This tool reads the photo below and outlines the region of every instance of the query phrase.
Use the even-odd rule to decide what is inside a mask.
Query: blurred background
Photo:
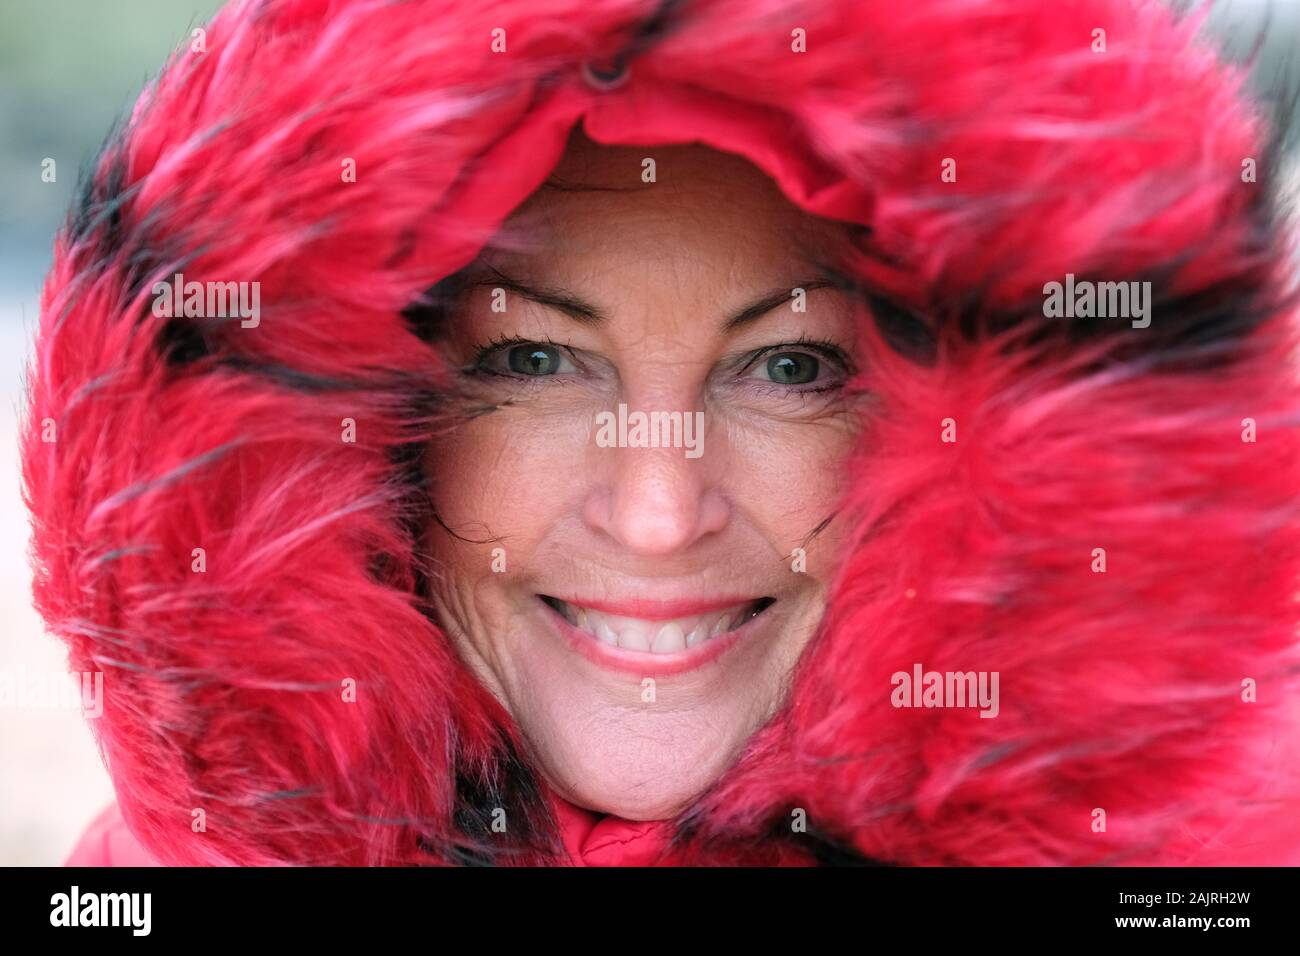
[[[0,696],[5,682],[50,688],[66,668],[62,645],[47,635],[30,603],[27,558],[28,523],[20,496],[16,424],[21,406],[21,378],[39,315],[39,290],[50,261],[53,236],[67,212],[81,168],[90,161],[114,120],[129,107],[172,49],[221,7],[220,0],[0,0],[0,397],[0,670]],[[29,700],[0,698],[0,865],[61,865],[86,824],[113,799],[111,785],[79,708],[36,706]],[[55,159],[55,182],[42,182],[42,161]]]
[[[54,689],[66,671],[61,645],[47,635],[30,605],[26,515],[21,501],[16,446],[23,371],[36,327],[41,280],[50,263],[51,241],[69,206],[80,172],[91,160],[114,119],[126,111],[174,46],[184,41],[222,5],[215,0],[0,0],[0,393],[5,399],[0,409],[0,865],[61,865],[85,826],[113,799],[111,787],[81,710],[14,699],[17,684]],[[1253,78],[1263,95],[1276,101],[1300,67],[1294,60],[1300,49],[1300,0],[1219,0],[1210,25],[1231,57],[1242,61],[1259,49]],[[44,160],[55,160],[55,181],[41,180]],[[1055,3],[1063,0],[1023,0],[1027,3]],[[1300,125],[1300,108],[1289,107]]]

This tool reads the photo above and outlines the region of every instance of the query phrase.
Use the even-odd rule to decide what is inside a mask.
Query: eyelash
[[[740,371],[748,373],[764,356],[787,351],[809,351],[831,360],[840,366],[843,375],[822,386],[783,386],[773,382],[759,383],[755,387],[766,390],[773,390],[780,394],[818,394],[841,388],[847,378],[852,377],[852,365],[843,349],[829,339],[816,339],[801,335],[797,340],[766,346],[749,354]]]
[[[474,354],[469,364],[464,370],[469,375],[484,375],[516,381],[528,386],[541,386],[560,383],[546,381],[560,376],[530,376],[498,371],[485,366],[485,362],[489,357],[513,347],[524,345],[546,345],[562,350],[575,365],[583,367],[572,349],[564,343],[554,341],[548,337],[536,338],[526,338],[508,335],[498,335],[487,341],[474,347]]]
[[[739,373],[749,372],[764,356],[785,351],[811,351],[838,364],[843,372],[842,376],[825,385],[817,387],[801,386],[785,386],[774,383],[755,383],[754,387],[784,395],[793,394],[817,394],[840,388],[853,373],[852,365],[843,349],[829,339],[816,339],[801,335],[797,340],[764,347],[746,354],[739,363]],[[484,366],[484,362],[489,357],[516,346],[544,344],[564,351],[575,365],[583,366],[570,347],[547,337],[532,339],[508,335],[498,335],[474,347],[474,355],[467,369],[468,374],[480,374],[525,381],[534,385],[559,384],[545,381],[560,376],[529,376],[497,371]]]

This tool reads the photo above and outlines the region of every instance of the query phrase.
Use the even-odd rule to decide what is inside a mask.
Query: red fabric
[[[650,866],[665,860],[671,833],[671,825],[668,821],[632,822],[590,811],[558,799],[555,803],[566,851],[571,864],[585,866]]]
[[[569,864],[577,866],[650,866],[670,862],[671,825],[668,821],[634,822],[607,815],[599,814],[558,799],[554,803]],[[129,831],[117,805],[113,803],[100,813],[83,834],[64,865],[72,867],[123,867],[160,865]]]
[[[107,671],[104,717],[93,722],[132,833],[167,864],[413,864],[489,856],[500,848],[462,830],[461,790],[510,802],[512,827],[558,815],[573,859],[643,861],[661,850],[666,827],[588,820],[519,783],[520,732],[411,598],[421,562],[395,452],[436,435],[429,420],[411,418],[436,359],[401,316],[418,294],[468,261],[550,171],[575,123],[604,143],[703,142],[747,156],[808,211],[866,225],[852,277],[873,295],[861,308],[874,413],[847,468],[847,549],[786,704],[709,791],[671,823],[673,863],[766,862],[812,849],[787,823],[799,808],[819,838],[871,859],[916,865],[1174,863],[1240,853],[1276,863],[1296,860],[1297,764],[1281,745],[1296,738],[1300,452],[1291,259],[1270,208],[1267,123],[1243,95],[1244,78],[1197,38],[1197,21],[1137,0],[820,2],[792,16],[784,0],[694,0],[631,61],[629,82],[609,91],[586,86],[581,66],[616,51],[657,6],[640,0],[510,0],[490,5],[344,0],[240,0],[209,24],[206,54],[179,53],[106,149],[54,250],[31,372],[21,457],[34,531],[35,603],[77,671]],[[1070,340],[1042,316],[1043,283],[1077,271],[1107,280],[1152,279],[1161,310],[1151,328]],[[149,312],[150,284],[182,270],[189,280],[259,280],[265,321],[184,327]],[[926,669],[1003,673],[1000,716],[891,708],[891,673]],[[882,343],[883,302],[934,333],[934,361],[917,362]],[[108,821],[87,852],[112,855],[124,827]],[[326,691],[347,676],[364,691],[345,707]],[[217,821],[199,841],[189,828],[195,806]],[[361,423],[354,446],[337,440],[342,418]],[[809,53],[791,53],[791,28],[807,30]],[[1088,49],[1098,23],[1109,32],[1105,56]],[[207,573],[191,573],[191,549],[207,547]],[[490,52],[493,29],[507,31],[509,54]],[[357,161],[357,182],[340,182],[341,158]],[[1243,157],[1260,161],[1260,181],[1242,179]],[[1096,547],[1107,549],[1109,572],[1089,568]],[[960,426],[955,444],[937,437],[949,417]],[[1258,441],[1240,440],[1245,419],[1258,423]]]
[[[577,866],[649,866],[671,864],[675,860],[670,850],[671,826],[670,822],[634,822],[607,815],[598,814],[559,799],[555,805],[568,863]],[[1300,817],[1268,811],[1238,823],[1231,830],[1206,839],[1203,848],[1191,854],[1183,863],[1198,866],[1300,866]],[[64,865],[71,867],[129,867],[162,865],[132,836],[115,802],[99,814],[82,835]],[[809,862],[791,855],[781,862],[790,865],[805,865]]]

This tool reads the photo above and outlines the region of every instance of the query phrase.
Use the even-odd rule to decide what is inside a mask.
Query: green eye
[[[534,376],[546,376],[556,374],[561,364],[561,355],[557,348],[536,344],[529,344],[510,348],[506,359],[510,371],[521,375]]]
[[[782,352],[769,357],[766,363],[767,374],[774,383],[784,385],[798,385],[810,383],[817,379],[820,369],[820,364],[817,359],[807,353],[797,352]]]
[[[562,378],[581,371],[570,356],[568,347],[560,345],[510,338],[488,343],[480,347],[470,367],[479,371],[503,376],[521,378]]]

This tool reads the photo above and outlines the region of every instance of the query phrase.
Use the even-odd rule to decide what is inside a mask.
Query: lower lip
[[[634,651],[608,645],[568,621],[556,610],[538,599],[545,614],[573,649],[594,663],[607,669],[641,677],[671,676],[693,670],[715,660],[753,631],[767,615],[767,610],[751,618],[738,628],[715,637],[683,652],[668,654]]]

